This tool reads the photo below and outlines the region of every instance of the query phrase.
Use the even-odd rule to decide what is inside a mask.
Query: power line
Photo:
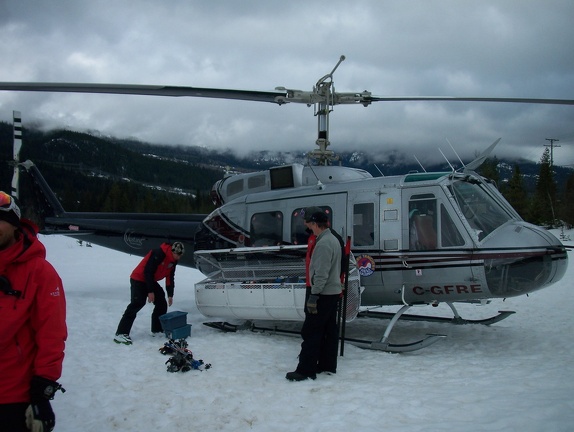
[[[550,147],[550,163],[551,169],[553,166],[553,151],[554,147],[562,147],[559,145],[554,145],[554,142],[558,142],[560,140],[551,138],[546,138],[546,140],[550,142],[550,144],[546,144],[543,146]]]

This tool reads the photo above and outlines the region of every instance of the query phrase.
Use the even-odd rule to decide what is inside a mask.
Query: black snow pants
[[[129,334],[138,312],[146,305],[148,293],[146,282],[137,281],[130,278],[131,302],[127,307],[119,323],[116,334]],[[154,309],[151,318],[151,331],[154,333],[163,331],[159,317],[167,312],[168,307],[165,293],[162,287],[156,281],[154,288]]]
[[[308,377],[315,377],[317,373],[325,371],[335,373],[337,366],[337,358],[339,331],[337,324],[337,312],[340,295],[320,295],[317,304],[317,314],[309,314],[305,307],[305,320],[301,332],[302,339],[301,350],[299,357],[299,362],[296,371]],[[311,289],[307,289],[306,300],[308,297]]]

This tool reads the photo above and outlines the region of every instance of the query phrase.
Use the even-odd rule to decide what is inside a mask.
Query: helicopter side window
[[[428,250],[437,248],[436,210],[436,199],[425,199],[423,200],[413,200],[409,202],[409,246],[411,250]]]
[[[229,197],[242,191],[243,189],[243,179],[239,179],[229,183],[227,186],[227,196]]]
[[[308,241],[308,238],[311,232],[306,227],[304,223],[305,209],[304,207],[302,208],[298,208],[292,212],[291,217],[291,243],[295,245],[306,245]],[[319,208],[325,212],[329,219],[329,225],[332,226],[332,209],[327,206],[319,206]]]
[[[250,230],[251,246],[259,247],[266,246],[274,246],[282,243],[283,217],[282,213],[278,211],[267,212],[257,213],[252,216],[250,226]]]
[[[363,203],[361,204],[355,204],[353,208],[353,233],[352,238],[354,246],[370,246],[374,245],[374,203]]]
[[[250,177],[249,177],[247,181],[248,183],[248,187],[249,189],[253,189],[265,186],[265,180],[266,178],[264,174],[260,174],[262,175],[258,175]]]

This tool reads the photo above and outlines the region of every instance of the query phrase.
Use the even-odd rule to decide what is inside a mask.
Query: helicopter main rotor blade
[[[279,86],[274,92],[245,90],[206,88],[179,86],[146,85],[81,83],[64,83],[0,82],[0,90],[15,91],[61,92],[144,95],[176,97],[197,97],[266,102],[278,104],[297,103],[312,104],[329,101],[332,105],[347,104],[362,104],[366,106],[374,102],[413,101],[452,101],[541,104],[574,105],[574,99],[522,98],[472,97],[433,96],[374,96],[368,91],[357,93],[343,93],[335,92],[330,100],[326,95],[313,92],[287,89]]]
[[[409,96],[397,97],[391,96],[387,97],[371,96],[365,96],[365,103],[384,101],[458,101],[481,102],[521,103],[544,104],[569,105],[574,105],[574,100],[570,99],[558,99],[536,98],[515,98],[473,97],[461,97],[439,96],[431,96],[427,97],[421,96]]]
[[[280,104],[286,103],[286,92],[272,92],[241,90],[204,88],[177,86],[110,84],[68,83],[52,83],[4,82],[0,82],[0,90],[17,91],[56,92],[89,93],[144,95],[176,97],[199,97],[244,100],[249,101],[268,102]]]

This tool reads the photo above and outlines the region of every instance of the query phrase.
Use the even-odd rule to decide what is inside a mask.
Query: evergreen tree
[[[106,198],[102,207],[101,211],[108,212],[130,212],[127,204],[129,202],[125,193],[125,189],[120,187],[119,183],[115,183],[110,190]]]
[[[477,172],[483,176],[494,181],[498,186],[500,178],[498,167],[498,160],[496,156],[486,159],[479,168]]]
[[[513,171],[513,175],[504,189],[503,194],[508,201],[517,212],[525,219],[528,217],[528,197],[520,170],[519,166],[515,164]]]
[[[540,161],[540,169],[535,191],[534,195],[530,204],[529,219],[534,224],[551,226],[555,223],[556,185],[553,178],[552,168],[550,162],[550,150],[546,147]]]
[[[560,216],[563,221],[570,226],[574,226],[574,174],[571,174],[568,178],[562,196],[562,202],[560,208]]]

